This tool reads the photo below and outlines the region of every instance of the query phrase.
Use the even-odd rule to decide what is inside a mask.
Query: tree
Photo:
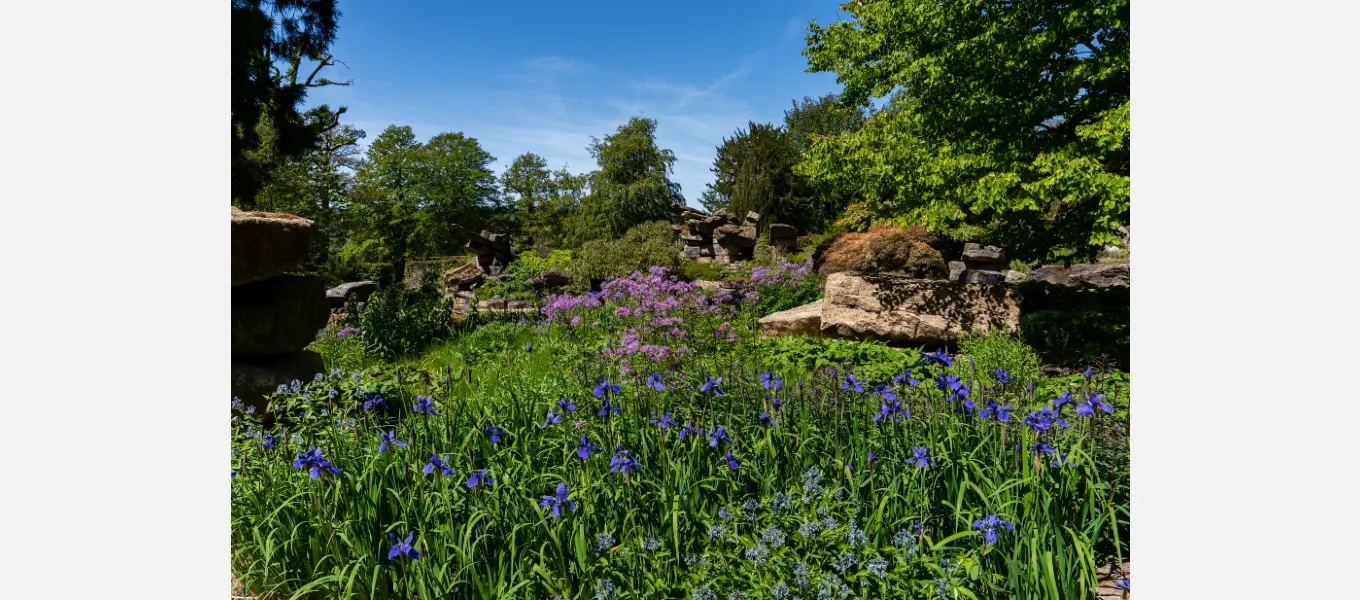
[[[747,129],[740,129],[730,138],[725,138],[719,148],[713,171],[717,177],[714,186],[716,194],[728,197],[730,210],[739,215],[754,211],[762,215],[762,222],[787,222],[798,217],[791,210],[795,184],[792,168],[799,157],[782,128],[771,124],[758,124],[750,121]]]
[[[514,159],[501,175],[499,180],[503,191],[514,206],[514,234],[526,234],[536,238],[541,235],[541,230],[548,224],[543,221],[544,209],[551,201],[554,191],[553,173],[549,170],[547,162],[543,157],[532,153],[524,153]]]
[[[812,22],[805,51],[812,72],[834,72],[844,88],[843,103],[854,105],[873,97],[891,97],[887,106],[856,131],[827,138],[814,137],[798,171],[822,183],[862,186],[869,194],[869,208],[876,216],[903,224],[918,223],[955,239],[973,237],[1006,245],[1013,257],[1025,260],[1070,260],[1093,257],[1104,246],[1118,240],[1116,228],[1129,222],[1129,16],[1127,0],[1088,0],[985,2],[958,0],[862,0],[841,6],[854,18],[822,27]]]
[[[321,70],[338,63],[328,51],[334,40],[340,15],[333,0],[232,0],[231,83],[231,157],[233,202],[252,207],[258,194],[268,182],[277,163],[260,161],[266,156],[293,160],[315,147],[321,132],[317,121],[307,118],[298,111],[308,89],[321,86],[350,84],[318,76]],[[263,136],[271,145],[268,153],[251,152],[262,147],[261,123],[267,123],[275,133]],[[313,63],[304,77],[305,62]]]
[[[436,135],[423,145],[415,155],[421,216],[420,249],[426,254],[451,254],[465,242],[453,236],[449,223],[456,223],[469,227],[480,227],[498,206],[499,194],[495,174],[490,165],[496,159],[483,149],[475,138],[456,132]]]
[[[350,212],[354,223],[354,235],[346,246],[346,255],[379,258],[391,263],[395,281],[403,281],[406,262],[420,246],[421,221],[420,208],[420,146],[411,127],[393,125],[386,128],[370,145],[356,174],[357,186],[350,196]]]
[[[678,184],[668,179],[676,159],[672,150],[658,148],[655,138],[656,120],[634,117],[602,140],[593,138],[588,150],[598,163],[598,169],[589,175],[590,195],[584,200],[590,231],[585,233],[591,238],[620,236],[632,226],[650,221],[673,220],[675,205],[685,203]]]

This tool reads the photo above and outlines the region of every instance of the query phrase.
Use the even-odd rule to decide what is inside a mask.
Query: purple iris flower
[[[932,362],[940,364],[946,367],[952,366],[952,362],[946,352],[942,349],[938,349],[935,353],[925,353],[921,355],[921,361],[924,363],[930,363]]]
[[[1016,380],[1008,374],[1008,371],[999,369],[994,371],[994,374],[997,381],[1003,385],[1011,382]]]
[[[555,496],[542,496],[543,500],[540,504],[540,509],[550,507],[552,508],[551,515],[554,518],[560,518],[561,508],[564,506],[571,510],[576,510],[577,506],[575,502],[569,500],[569,491],[565,483],[559,483],[556,489]]]
[[[407,447],[407,442],[396,440],[394,431],[390,431],[385,433],[380,432],[380,445],[378,449],[378,453],[381,454],[386,452],[390,444],[399,447]]]
[[[310,470],[310,479],[317,479],[321,477],[323,471],[327,471],[333,474],[339,474],[341,470],[323,457],[322,451],[319,447],[315,447],[307,451],[299,451],[297,460],[294,461],[293,466],[296,469],[306,468]]]
[[[771,405],[777,409],[781,407],[786,402],[782,400],[777,398],[771,398]]]
[[[526,353],[531,353],[533,348],[533,344],[529,342],[526,346]]]
[[[909,416],[903,407],[901,401],[895,401],[880,406],[880,412],[872,418],[876,422],[886,418],[891,418],[894,422],[898,422],[901,418]]]
[[[1039,440],[1029,448],[1037,454],[1043,453],[1052,454],[1058,452],[1054,448],[1050,446],[1042,440]]]
[[[919,468],[930,466],[937,464],[931,459],[929,449],[925,447],[912,447],[913,456],[904,461],[908,464],[913,464]]]
[[[449,476],[454,474],[454,471],[447,465],[448,455],[443,458],[437,455],[432,455],[427,465],[425,465],[421,472],[427,475],[434,473],[435,469],[440,469],[440,476]]]
[[[560,424],[563,416],[553,413],[551,409],[547,413],[544,423],[540,427],[540,429],[545,429],[547,426],[555,424]]]
[[[277,445],[277,439],[270,433],[267,432],[262,434],[261,441],[257,444],[267,450],[275,448]]]
[[[1074,402],[1072,396],[1071,391],[1065,392],[1060,396],[1053,400],[1053,408],[1059,408],[1065,404],[1072,403]]]
[[[1014,408],[1014,404],[1007,404],[1003,406],[998,404],[995,399],[987,398],[987,406],[981,410],[979,414],[984,419],[995,415],[998,421],[1005,423],[1009,423],[1009,411]]]
[[[688,423],[678,431],[678,435],[679,439],[683,439],[688,435],[699,437],[703,435],[702,429],[695,425]]]
[[[467,488],[472,489],[484,485],[488,487],[494,485],[494,479],[488,475],[488,469],[482,469],[482,470],[471,475],[467,482]]]
[[[598,416],[606,416],[612,412],[619,412],[622,410],[619,406],[611,404],[607,398],[602,399],[602,408],[597,412]]]
[[[763,388],[766,389],[778,390],[782,387],[784,380],[782,377],[775,377],[770,369],[760,376]]]
[[[867,460],[870,464],[878,459],[878,458],[870,449],[867,453]]]
[[[611,384],[607,378],[598,379],[593,391],[594,396],[601,399],[607,393],[616,393],[620,391],[620,386],[617,384]]]
[[[1049,464],[1054,467],[1063,467],[1076,468],[1076,465],[1074,461],[1068,460],[1068,454],[1058,453],[1058,457]]]
[[[1083,377],[1088,378],[1092,377],[1094,373],[1092,366],[1088,366],[1085,370],[1083,374]]]
[[[418,395],[414,407],[414,412],[420,414],[437,415],[431,398]]]
[[[892,381],[894,385],[899,385],[905,382],[912,387],[918,386],[920,382],[912,377],[912,368],[907,368],[900,371],[893,377]]]
[[[699,390],[702,393],[707,393],[711,391],[716,396],[724,396],[725,394],[719,387],[722,382],[722,377],[718,377],[715,379],[711,379],[706,373],[704,382],[701,386]]]
[[[847,375],[840,389],[843,390],[851,389],[858,393],[863,393],[863,388],[861,384],[862,382],[856,379],[854,373]]]
[[[1131,591],[1129,578],[1126,577],[1115,583],[1115,587],[1122,590],[1127,591]]]
[[[1090,417],[1098,410],[1109,413],[1113,410],[1112,406],[1108,403],[1104,402],[1104,394],[1095,394],[1088,398],[1086,402],[1077,406],[1076,413],[1082,416]]]
[[[569,400],[564,398],[557,402],[558,406],[561,407],[568,412],[573,412],[576,408],[575,404]]]
[[[579,444],[577,453],[579,458],[583,460],[588,459],[593,452],[598,453],[601,449],[598,445],[591,441],[587,436],[583,436]]]
[[[671,416],[671,412],[665,412],[658,417],[656,408],[653,412],[654,417],[648,421],[651,423],[658,426],[664,430],[675,424]]]
[[[734,457],[732,453],[729,450],[724,457],[730,469],[734,470],[738,470],[740,466],[740,463],[738,459]]]
[[[948,374],[940,373],[935,379],[937,389],[944,391],[957,390],[961,388],[963,384],[958,376],[953,374]]]
[[[983,518],[974,522],[973,527],[982,531],[984,536],[984,542],[989,545],[995,544],[998,538],[997,533],[998,528],[1004,528],[1009,531],[1014,531],[1013,523],[999,519],[996,515],[989,514]]]
[[[1045,407],[1037,411],[1033,412],[1026,416],[1025,424],[1038,433],[1043,433],[1049,430],[1055,424],[1065,429],[1069,426],[1063,419],[1059,418],[1057,411],[1050,407]]]
[[[891,401],[896,399],[895,393],[887,386],[883,384],[877,384],[875,393],[887,401]]]
[[[759,417],[761,424],[767,426],[778,425],[778,422],[772,420],[772,419],[768,412],[762,411]]]
[[[628,450],[621,445],[616,448],[616,453],[610,463],[610,473],[616,473],[620,472],[627,473],[631,470],[635,472],[643,468],[630,454]]]
[[[658,373],[654,372],[647,378],[646,385],[658,391],[665,391],[665,386],[662,378]]]
[[[364,410],[368,410],[377,408],[388,409],[384,399],[379,395],[371,393],[366,396],[367,399],[363,405]]]
[[[408,535],[403,542],[398,542],[393,534],[389,533],[389,538],[393,545],[390,550],[388,556],[389,560],[395,559],[400,556],[404,556],[412,560],[420,558],[421,553],[413,548],[412,544],[414,537],[414,533],[412,530]]]
[[[485,430],[489,432],[490,436],[489,439],[492,444],[499,444],[502,438],[508,436],[505,430],[495,426],[489,424],[485,425]]]
[[[720,441],[725,441],[729,444],[732,443],[727,433],[725,426],[718,426],[709,432],[706,436],[709,440],[710,447],[717,447]]]

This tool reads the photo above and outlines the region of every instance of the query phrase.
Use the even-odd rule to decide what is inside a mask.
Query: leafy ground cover
[[[333,326],[314,347],[326,356],[329,372],[279,389],[267,414],[237,411],[233,417],[232,482],[233,575],[243,588],[264,597],[369,598],[1087,598],[1095,596],[1101,565],[1123,564],[1128,555],[1128,375],[1117,371],[1043,378],[1030,350],[1012,337],[967,340],[957,355],[842,341],[757,339],[754,321],[782,289],[816,290],[813,275],[783,266],[753,276],[767,286],[707,292],[660,269],[607,282],[599,293],[553,296],[536,319],[519,317],[458,332],[419,354],[381,361],[366,350],[365,333]]]

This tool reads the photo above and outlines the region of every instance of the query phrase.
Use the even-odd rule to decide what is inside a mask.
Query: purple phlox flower
[[[730,469],[735,470],[739,470],[740,463],[738,459],[734,457],[731,451],[727,451],[724,459],[727,463]]]
[[[366,410],[377,408],[381,408],[385,410],[387,406],[384,399],[379,395],[374,393],[370,393],[365,397],[367,398],[362,407]]]
[[[1127,591],[1131,591],[1129,578],[1125,577],[1115,583],[1115,587],[1122,590]]]
[[[1076,412],[1078,415],[1090,417],[1098,410],[1109,413],[1114,409],[1109,403],[1104,402],[1104,394],[1094,394],[1087,399],[1087,401],[1077,406]]]
[[[576,405],[567,399],[563,398],[558,400],[557,405],[562,408],[568,412],[572,412],[576,409]]]
[[[725,426],[718,426],[709,432],[706,436],[709,440],[710,447],[717,447],[720,441],[725,441],[729,444],[732,443],[727,433]]]
[[[454,475],[454,471],[447,465],[448,455],[443,458],[436,454],[431,456],[427,465],[423,466],[422,473],[427,475],[431,474],[437,469],[441,470],[439,475],[444,476]]]
[[[489,434],[489,439],[491,443],[496,444],[500,443],[501,439],[508,436],[505,430],[490,424],[485,425],[485,429]]]
[[[719,387],[722,382],[722,377],[718,377],[715,379],[711,379],[706,373],[704,382],[701,386],[699,390],[702,393],[707,393],[711,391],[716,396],[724,396],[725,394]]]
[[[587,459],[591,456],[592,452],[598,452],[601,450],[599,446],[592,441],[587,436],[583,436],[578,445],[578,449],[577,453],[579,458],[583,460]]]
[[[875,393],[887,401],[892,401],[896,399],[896,394],[887,386],[883,384],[877,384]]]
[[[999,369],[994,371],[994,375],[997,381],[1003,385],[1011,382],[1016,380],[1008,374],[1008,371]]]
[[[607,378],[598,379],[593,391],[594,396],[601,399],[607,393],[616,393],[620,391],[620,386],[617,384],[611,384]]]
[[[656,409],[653,409],[653,418],[649,420],[650,423],[658,426],[664,430],[675,424],[669,412],[662,413],[658,418]]]
[[[922,353],[920,361],[927,364],[933,362],[948,367],[952,366],[952,362],[946,352],[942,349],[938,349],[935,353]]]
[[[602,406],[598,412],[598,416],[606,416],[612,412],[619,412],[622,410],[619,406],[611,404],[607,398],[603,398],[602,401]]]
[[[963,385],[961,380],[957,375],[941,373],[935,378],[935,382],[938,389],[942,391],[959,390]]]
[[[540,427],[540,429],[545,429],[547,426],[555,424],[560,424],[563,416],[553,413],[551,409],[547,413],[544,423]]]
[[[934,466],[936,463],[931,459],[929,449],[925,447],[912,447],[913,456],[906,459],[905,462],[920,468],[928,466]]]
[[[1014,404],[1007,404],[1003,406],[998,404],[995,399],[987,398],[987,406],[981,410],[979,414],[984,419],[995,415],[998,421],[1005,423],[1009,423],[1009,411],[1014,408]]]
[[[378,451],[379,455],[387,451],[389,444],[399,447],[407,447],[407,442],[396,440],[394,431],[390,431],[385,433],[380,432],[380,445]]]
[[[620,445],[616,449],[616,453],[610,462],[610,472],[613,473],[635,471],[639,470],[643,467],[632,457],[627,449]]]
[[[982,519],[976,520],[972,527],[983,532],[985,543],[989,545],[997,543],[997,532],[998,528],[1003,528],[1009,531],[1014,531],[1013,523],[999,519],[996,515],[989,514]]]
[[[555,495],[549,496],[542,496],[543,500],[540,504],[540,509],[550,507],[552,508],[551,515],[554,518],[560,518],[561,508],[564,506],[571,510],[576,510],[577,507],[575,502],[569,500],[569,491],[565,483],[559,483],[556,488]]]
[[[861,384],[862,382],[856,379],[855,375],[853,373],[846,376],[845,380],[840,389],[843,390],[851,389],[858,393],[863,393],[863,388]]]
[[[397,541],[394,534],[389,533],[389,538],[393,545],[390,550],[388,556],[389,560],[395,559],[400,556],[404,556],[412,560],[420,558],[421,553],[413,548],[412,544],[415,532],[411,531],[402,543]]]
[[[1029,448],[1037,454],[1043,453],[1052,454],[1058,451],[1043,441],[1041,440],[1036,442]]]
[[[769,426],[774,425],[778,425],[779,422],[773,421],[769,413],[763,410],[760,414],[759,419],[762,425]]]
[[[294,469],[308,468],[310,471],[310,479],[317,479],[321,477],[322,471],[327,471],[333,474],[339,474],[341,470],[323,457],[322,451],[319,447],[315,447],[307,451],[299,451],[297,459],[293,464]]]
[[[646,385],[658,391],[663,391],[666,389],[661,375],[655,372],[654,372],[647,378]]]
[[[484,485],[488,487],[494,485],[494,479],[488,475],[488,469],[483,469],[480,471],[472,474],[467,481],[467,488],[472,489]]]
[[[437,413],[435,409],[431,398],[418,395],[413,409],[415,413],[420,414],[436,415]]]

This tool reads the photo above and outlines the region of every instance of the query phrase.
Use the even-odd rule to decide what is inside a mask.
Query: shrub
[[[996,370],[1004,370],[1022,386],[1039,378],[1041,362],[1037,353],[1016,335],[1006,332],[995,331],[984,334],[969,334],[959,340],[959,352],[972,361],[977,377],[988,377],[993,375]]]
[[[382,358],[391,359],[422,351],[435,341],[448,335],[453,325],[451,313],[434,279],[427,274],[413,291],[400,285],[382,288],[372,294],[359,318],[361,335],[371,353]]]
[[[704,280],[718,281],[724,278],[728,275],[729,271],[711,263],[701,263],[690,261],[682,261],[678,270],[679,274],[687,281]]]
[[[816,270],[823,275],[848,271],[905,275],[909,277],[928,279],[943,278],[946,273],[945,262],[939,251],[930,246],[935,239],[919,225],[906,228],[900,228],[887,225],[875,225],[866,233],[843,233],[829,245],[821,256]]]
[[[822,297],[824,279],[813,272],[811,261],[800,263],[786,262],[776,266],[758,266],[750,269],[746,274],[747,283],[743,286],[743,296],[754,301],[752,311],[757,315],[762,316],[804,305]]]
[[[1072,367],[1081,367],[1101,361],[1126,370],[1129,364],[1129,287],[1073,288],[1041,281],[1025,281],[1016,286],[1023,299],[1024,312],[1021,316],[1019,331],[1021,340],[1035,349],[1044,363]]]
[[[571,263],[570,272],[574,288],[578,290],[589,289],[591,280],[626,276],[635,271],[645,272],[651,267],[656,266],[674,270],[680,266],[680,244],[675,238],[670,223],[663,221],[654,221],[632,227],[618,240],[595,240],[584,243]]]

